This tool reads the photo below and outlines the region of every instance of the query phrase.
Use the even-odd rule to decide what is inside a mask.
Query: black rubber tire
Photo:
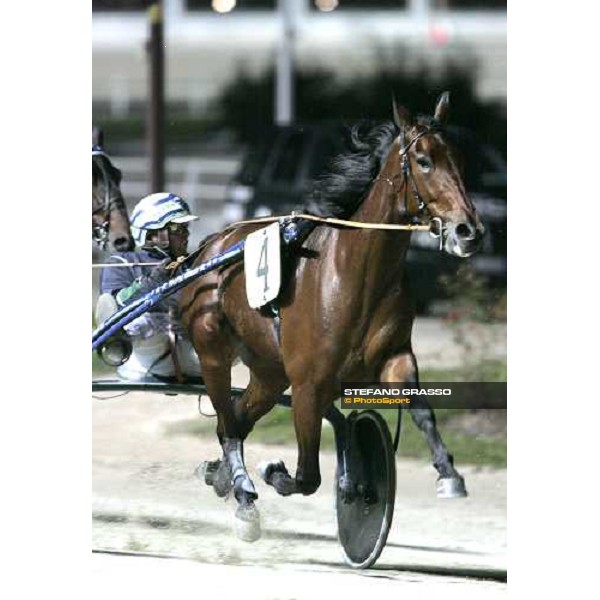
[[[359,412],[352,420],[353,433],[352,438],[354,446],[350,453],[358,483],[371,491],[371,501],[367,500],[364,495],[359,495],[350,503],[344,503],[340,497],[337,474],[335,479],[336,497],[336,510],[338,526],[338,536],[346,562],[354,568],[363,569],[371,567],[379,557],[385,545],[392,522],[395,501],[396,485],[396,475],[395,454],[389,429],[387,424],[380,414],[372,410]]]

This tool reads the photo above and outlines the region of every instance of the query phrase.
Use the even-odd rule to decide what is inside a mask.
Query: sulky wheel
[[[338,526],[338,538],[342,546],[347,563],[355,568],[367,568],[374,564],[385,545],[393,516],[396,486],[395,453],[387,424],[380,414],[371,410],[355,413],[349,416],[350,434],[347,456],[350,478],[354,483],[352,497],[342,497],[338,480],[336,475],[336,507]]]

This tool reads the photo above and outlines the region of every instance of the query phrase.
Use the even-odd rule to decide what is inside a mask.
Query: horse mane
[[[373,181],[379,173],[389,152],[391,146],[398,133],[398,129],[391,121],[379,125],[357,124],[349,130],[348,151],[336,157],[331,161],[328,171],[315,180],[307,199],[306,210],[310,213],[318,216],[344,218],[353,214],[364,199]]]

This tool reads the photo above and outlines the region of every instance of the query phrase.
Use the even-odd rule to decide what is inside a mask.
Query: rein
[[[293,212],[288,215],[259,218],[235,222],[230,224],[222,230],[225,231],[242,225],[281,222],[286,223],[300,218],[308,220],[336,226],[340,226],[353,228],[385,230],[420,231],[429,231],[432,236],[439,237],[433,233],[431,225],[415,224],[398,225],[394,224],[357,222],[329,217],[325,218],[307,214]],[[92,264],[92,268],[123,268],[135,266],[157,266],[162,264],[161,262],[149,263],[98,263]],[[198,253],[198,249],[170,264],[167,268],[173,268]],[[432,222],[440,219],[435,217]]]
[[[424,231],[431,231],[431,225],[415,224],[407,224],[403,225],[380,223],[369,223],[346,220],[329,217],[319,217],[314,215],[292,212],[290,215],[267,217],[234,222],[223,229],[225,230],[247,224],[267,223],[291,221],[294,219],[299,218],[331,225],[335,225],[354,228],[386,230],[396,230],[413,231],[417,230]]]
[[[333,218],[325,218],[307,214],[302,214],[294,212],[288,215],[259,218],[235,222],[230,224],[222,230],[225,231],[242,225],[268,223],[281,222],[291,222],[295,219],[300,218],[326,224],[355,228],[367,229],[390,230],[419,231],[428,231],[433,235],[430,225],[414,224],[401,225],[378,223],[368,223],[344,220]],[[100,263],[92,264],[92,268],[122,268],[136,266],[159,266],[162,262],[150,263]],[[197,250],[175,262],[181,263],[197,253]]]
[[[96,263],[92,264],[92,268],[121,268],[137,266],[158,266],[162,264],[161,262],[149,262],[147,263]]]
[[[132,263],[128,262],[122,263],[100,263],[92,264],[92,268],[120,268],[138,266],[156,266],[163,265],[164,261],[160,262],[138,262]],[[185,256],[181,256],[165,266],[165,270],[174,270],[198,251],[195,251]]]

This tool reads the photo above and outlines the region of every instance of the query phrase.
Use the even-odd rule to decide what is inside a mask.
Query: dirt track
[[[337,542],[333,494],[334,455],[324,452],[321,462],[323,485],[313,497],[280,498],[256,477],[256,465],[263,459],[282,458],[291,468],[295,468],[296,450],[292,447],[269,447],[248,443],[246,452],[247,464],[258,490],[263,532],[262,540],[252,545],[236,540],[232,530],[234,502],[220,500],[194,476],[194,469],[201,460],[218,457],[218,447],[213,439],[167,434],[174,423],[197,417],[196,398],[133,393],[118,399],[93,401],[93,545],[95,549],[118,550],[170,555],[195,559],[205,565],[235,565],[236,577],[256,575],[250,567],[284,569],[292,572],[335,573],[344,578],[349,576]],[[471,496],[465,500],[438,500],[435,496],[435,472],[429,464],[401,459],[397,460],[398,480],[395,516],[388,543],[372,574],[379,573],[394,581],[432,581],[426,573],[449,574],[458,571],[478,578],[506,572],[506,475],[504,471],[482,470],[461,466]],[[495,594],[504,590],[504,584],[489,581],[476,584],[479,598],[484,591]],[[95,555],[96,574],[102,579],[109,567],[114,569],[117,563]],[[475,591],[473,580],[456,580],[452,590]]]

